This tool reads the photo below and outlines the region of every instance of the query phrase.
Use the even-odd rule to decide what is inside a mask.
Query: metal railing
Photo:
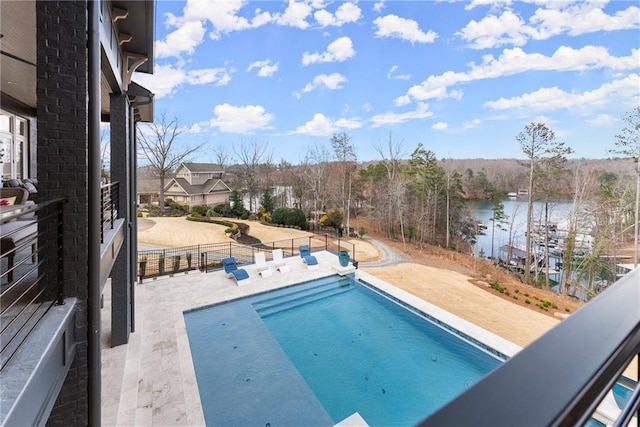
[[[5,207],[0,213],[1,264],[3,269],[0,278],[0,370],[4,367],[39,321],[53,305],[63,303],[63,226],[62,218],[64,199],[57,199],[36,204]]]
[[[312,236],[246,245],[234,242],[204,244],[173,248],[138,251],[138,272],[139,282],[143,283],[143,279],[175,274],[192,270],[199,270],[204,272],[222,267],[221,260],[228,257],[234,257],[239,265],[254,264],[256,252],[265,252],[266,260],[273,260],[272,251],[277,248],[282,249],[284,257],[299,255],[299,245],[308,245],[314,250],[326,250],[337,254],[341,250],[349,250],[351,260],[357,267],[355,245],[328,235],[322,236]]]
[[[606,424],[627,425],[633,416],[637,417],[640,405],[640,388],[637,382],[639,372],[635,372],[635,381],[626,381],[622,374],[633,360],[637,362],[640,351],[640,268],[636,268],[559,324],[455,399],[423,421],[419,426],[452,426],[475,425],[510,426],[522,425],[541,426],[572,426],[583,425],[593,418],[597,420],[604,417]],[[598,409],[613,387],[623,381],[631,385],[630,397],[624,405],[607,405],[607,413]],[[618,408],[611,414],[611,407]]]
[[[114,228],[115,221],[118,217],[120,209],[119,208],[119,195],[120,187],[119,182],[112,182],[101,187],[101,209],[100,213],[101,227],[101,243],[104,243],[104,236],[105,230]]]

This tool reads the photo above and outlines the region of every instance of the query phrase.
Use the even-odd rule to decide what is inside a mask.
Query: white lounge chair
[[[255,255],[255,262],[257,269],[258,273],[263,277],[268,277],[272,275],[272,271],[270,267],[267,265],[266,260],[265,253],[263,252],[257,252]]]
[[[282,249],[274,249],[273,252],[273,259],[276,269],[282,273],[289,272],[290,270],[288,264],[284,261],[283,257],[283,253]]]

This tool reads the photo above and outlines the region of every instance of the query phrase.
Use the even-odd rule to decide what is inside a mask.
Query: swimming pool
[[[371,425],[413,425],[499,365],[504,357],[495,351],[454,334],[443,326],[381,294],[366,284],[337,276],[331,277],[185,313],[185,321],[205,418],[211,425],[277,425],[281,424],[332,425],[357,411]]]

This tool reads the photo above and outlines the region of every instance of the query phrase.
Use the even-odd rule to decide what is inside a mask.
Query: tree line
[[[530,123],[514,138],[523,153],[523,159],[497,160],[475,159],[437,159],[434,153],[421,143],[412,149],[407,149],[405,142],[390,135],[385,142],[374,145],[380,160],[365,163],[358,162],[356,145],[347,133],[334,134],[326,145],[318,144],[309,148],[301,164],[294,165],[284,160],[274,163],[273,152],[268,143],[252,140],[243,140],[231,146],[217,146],[212,150],[217,164],[225,169],[225,182],[248,200],[248,211],[272,214],[274,209],[285,207],[292,201],[294,208],[302,210],[312,225],[332,216],[334,225],[350,227],[359,217],[366,217],[369,226],[391,238],[420,245],[433,244],[463,251],[473,233],[474,221],[465,202],[470,199],[489,199],[494,201],[494,221],[505,220],[498,200],[508,192],[526,189],[528,193],[526,258],[525,275],[536,282],[544,272],[532,267],[535,260],[531,239],[534,223],[532,205],[534,201],[548,202],[560,196],[572,199],[563,282],[569,286],[585,279],[575,272],[595,278],[603,267],[598,264],[605,254],[611,255],[632,236],[637,248],[638,198],[640,191],[640,170],[637,165],[640,155],[640,106],[623,116],[624,130],[612,138],[609,153],[618,159],[599,160],[569,159],[572,149],[557,139],[553,130],[543,123]],[[168,121],[163,114],[149,131],[140,130],[140,154],[154,169],[162,180],[181,163],[203,146],[178,149],[174,143],[181,133],[178,120]],[[580,232],[590,232],[596,243],[589,258],[576,261],[571,247]],[[637,249],[632,261],[637,264]]]

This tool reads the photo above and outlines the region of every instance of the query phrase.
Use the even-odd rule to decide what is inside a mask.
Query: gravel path
[[[384,267],[406,262],[410,262],[407,258],[385,244],[378,240],[365,236],[363,238],[376,247],[380,254],[380,258],[373,261],[363,261],[359,262],[359,266],[368,268],[369,267]]]

